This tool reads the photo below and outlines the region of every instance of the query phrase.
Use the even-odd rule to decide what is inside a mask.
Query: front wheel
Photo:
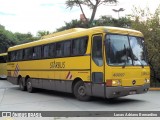
[[[32,87],[32,83],[29,77],[27,80],[27,90],[29,93],[33,93],[35,90],[36,89]]]
[[[86,88],[83,82],[82,81],[78,81],[74,86],[73,92],[74,92],[75,97],[79,100],[84,101],[88,101],[90,98],[91,97],[86,94]]]

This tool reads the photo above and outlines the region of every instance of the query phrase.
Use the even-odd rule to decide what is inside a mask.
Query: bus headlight
[[[121,81],[119,80],[112,80],[112,86],[121,86]]]
[[[145,83],[150,83],[150,79],[145,79]]]
[[[106,80],[106,86],[109,86],[107,87],[112,86],[121,86],[121,80]]]

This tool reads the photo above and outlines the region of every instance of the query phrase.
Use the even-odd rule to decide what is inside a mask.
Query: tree
[[[125,17],[124,17],[117,19],[106,16],[101,16],[99,19],[95,20],[94,21],[95,24],[92,26],[111,26],[120,27],[127,28],[131,26],[131,20],[129,18]]]
[[[50,34],[50,32],[48,31],[38,31],[37,36],[40,38],[43,36]]]
[[[0,26],[0,53],[8,52],[7,51],[8,47],[12,46],[16,44],[16,38],[12,32],[5,30],[5,27],[1,25]]]
[[[81,10],[81,11],[84,16],[84,17],[86,20],[87,25],[90,26],[92,23],[95,17],[96,13],[97,10],[100,5],[106,5],[108,3],[113,3],[111,4],[119,2],[116,0],[67,0],[66,3],[67,7],[71,9],[75,6],[79,7]],[[83,9],[83,5],[89,7],[92,11],[90,19],[88,20],[85,13]]]
[[[19,44],[30,42],[36,40],[40,39],[37,37],[32,37],[34,36],[30,33],[24,34],[20,33],[16,32],[18,33],[13,33],[7,30],[6,30],[4,26],[0,25],[0,53],[8,52],[7,51],[7,49],[12,46]]]
[[[93,20],[93,23],[88,27],[91,28],[89,27],[102,26],[111,26],[120,27],[127,28],[131,27],[131,20],[129,18],[125,17],[124,17],[117,19],[106,16],[102,16],[98,19]],[[68,29],[79,27],[81,28],[85,28],[87,26],[82,22],[84,21],[78,20],[73,20],[69,22],[65,22],[65,25],[57,29],[56,32],[62,31]]]
[[[157,82],[157,80],[160,80],[160,6],[159,6],[154,14],[151,14],[149,9],[148,8],[144,10],[140,9],[134,8],[133,14],[130,17],[130,19],[132,19],[131,27],[134,29],[141,31],[144,35],[146,48],[148,52],[148,61],[151,69],[152,87],[153,85],[155,86]]]

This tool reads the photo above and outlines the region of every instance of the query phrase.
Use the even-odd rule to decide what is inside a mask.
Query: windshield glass
[[[109,65],[121,66],[124,65],[147,65],[146,58],[144,52],[143,41],[140,37],[136,37],[124,35],[117,35],[111,34],[106,36],[106,45],[107,61]]]
[[[136,65],[147,65],[147,63],[144,51],[144,44],[142,43],[144,43],[143,39],[138,37],[134,37],[130,36],[129,38],[130,44],[132,50],[133,58],[133,64]]]

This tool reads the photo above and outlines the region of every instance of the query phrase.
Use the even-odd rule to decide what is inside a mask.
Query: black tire
[[[90,100],[90,95],[89,97],[86,93],[86,89],[84,83],[82,81],[78,81],[74,86],[73,91],[74,94],[77,99],[81,101],[86,101]]]
[[[26,87],[24,83],[23,82],[22,78],[23,77],[19,78],[19,87],[21,91],[26,91]]]
[[[30,78],[28,78],[27,81],[27,90],[29,93],[33,93],[35,90],[36,89],[32,87],[32,83]]]

